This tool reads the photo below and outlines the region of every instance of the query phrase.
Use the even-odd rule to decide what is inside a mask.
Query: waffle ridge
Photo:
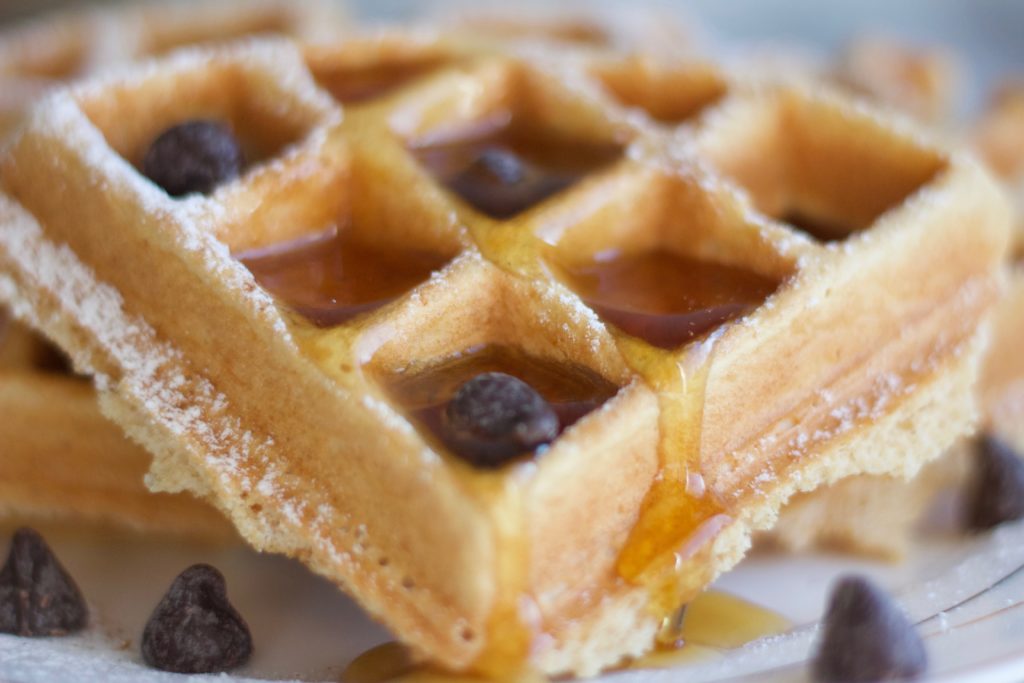
[[[968,156],[946,150],[866,106],[808,88],[747,83],[708,64],[647,62],[584,49],[531,45],[490,47],[456,34],[406,40],[394,32],[301,49],[286,41],[253,40],[221,48],[195,49],[53,94],[35,109],[0,165],[5,198],[0,204],[0,297],[52,337],[95,379],[104,411],[157,456],[147,480],[153,490],[193,490],[221,509],[254,547],[295,555],[348,590],[420,652],[450,668],[502,672],[527,663],[550,673],[592,674],[649,648],[662,618],[743,556],[751,531],[768,527],[788,495],[856,473],[910,475],[968,430],[981,327],[1000,289],[997,266],[1007,247],[1007,209],[984,171]],[[541,457],[482,473],[437,448],[389,393],[389,383],[484,345],[509,345],[535,356],[582,365],[620,388],[616,395],[562,434]],[[755,309],[680,347],[662,350],[607,323],[565,271],[604,250],[677,249],[691,259],[748,269],[776,285]],[[377,245],[412,245],[446,262],[412,290],[341,325],[320,328],[265,291],[233,255],[272,247],[341,223]],[[418,156],[481,131],[522,124],[562,141],[615,150],[614,158],[548,199],[506,220],[490,218],[444,188]],[[136,171],[140,148],[164,127],[196,115],[225,118],[261,152],[252,169],[206,197],[170,198]],[[395,65],[401,77],[372,99],[338,103],[317,86],[376,64]],[[670,83],[695,83],[701,94],[670,123],[655,99]],[[819,240],[785,221],[794,208],[833,223]],[[613,83],[632,68],[650,87],[620,103]],[[57,177],[61,202],[43,202],[42,181]],[[668,529],[656,511],[679,504],[687,507]]]
[[[84,381],[68,376],[59,358],[44,339],[33,335],[22,325],[5,323],[0,334],[0,370],[3,395],[8,459],[2,475],[6,504],[1,512],[6,523],[55,521],[60,523],[101,522],[112,527],[152,533],[166,532],[219,541],[236,538],[227,525],[207,506],[184,496],[149,496],[142,483],[148,454],[119,436],[98,411]],[[16,127],[33,101],[60,84],[86,77],[116,65],[187,45],[236,39],[247,34],[280,33],[313,38],[337,35],[345,24],[340,10],[325,3],[285,3],[274,0],[260,0],[243,4],[231,1],[215,3],[177,3],[172,7],[142,4],[130,8],[64,11],[0,30],[0,81],[4,82],[0,102],[0,132],[7,133]],[[53,467],[43,469],[32,464],[44,453]],[[64,476],[67,471],[79,471],[77,479]],[[9,318],[0,310],[0,320]]]

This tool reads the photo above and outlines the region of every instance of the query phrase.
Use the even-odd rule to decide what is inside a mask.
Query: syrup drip
[[[732,521],[726,510],[710,491],[705,490],[700,469],[701,437],[705,391],[717,334],[712,334],[709,338],[688,348],[681,359],[654,350],[633,339],[621,344],[627,360],[658,394],[660,409],[659,419],[661,471],[643,502],[640,516],[618,558],[618,574],[632,583],[647,586],[650,592],[650,608],[665,618],[692,598],[711,578],[704,562],[718,533]]]
[[[262,286],[318,327],[329,327],[342,324],[360,315],[380,308],[426,280],[447,262],[448,257],[434,252],[404,248],[386,248],[361,241],[352,226],[339,226],[314,236],[236,255]]]
[[[777,288],[778,282],[745,269],[693,259],[664,250],[657,250],[636,254],[623,254],[617,250],[601,254],[593,263],[565,269],[570,285],[604,321],[659,348],[672,349],[687,343],[756,308]]]
[[[454,446],[445,437],[443,417],[447,404],[464,382],[483,372],[503,372],[517,377],[538,391],[552,406],[559,418],[562,431],[615,395],[619,388],[585,366],[535,357],[513,347],[486,345],[471,349],[432,367],[381,378],[394,398],[403,406],[445,446]],[[473,668],[488,675],[499,676],[520,670],[540,629],[538,618],[539,611],[528,591],[528,542],[526,537],[521,486],[514,475],[482,478],[477,483],[487,489],[488,509],[497,538],[496,577],[500,590],[488,621],[486,643]],[[511,678],[502,680],[533,680],[537,679]]]
[[[393,375],[383,378],[391,394],[436,438],[450,450],[458,449],[458,443],[448,439],[444,427],[446,406],[462,384],[479,374],[487,372],[503,372],[517,377],[538,391],[550,404],[560,419],[560,433],[614,396],[618,387],[590,369],[579,365],[553,361],[532,356],[512,347],[488,345],[471,349],[432,368],[401,375]]]
[[[568,139],[538,127],[521,124],[511,117],[500,126],[450,142],[414,148],[417,158],[444,185],[468,204],[482,213],[496,219],[506,219],[518,214],[569,188],[588,174],[610,164],[621,155],[621,148],[615,145]]]
[[[382,97],[413,81],[423,77],[440,66],[442,60],[436,58],[415,62],[384,63],[371,67],[315,73],[315,77],[319,85],[329,92],[335,100],[343,104],[353,104],[362,103]]]
[[[720,658],[725,651],[738,648],[754,640],[787,632],[792,626],[791,622],[777,613],[729,594],[716,591],[707,591],[697,596],[685,609],[685,613],[677,628],[662,633],[657,647],[649,654],[632,662],[628,668],[635,669],[672,668],[677,666]]]
[[[775,612],[731,595],[716,591],[707,591],[697,596],[686,608],[685,615],[674,632],[666,635],[665,639],[654,651],[630,663],[628,669],[665,669],[719,658],[727,651],[764,637],[781,634],[792,627],[791,622]],[[392,641],[374,648],[357,657],[344,672],[341,679],[343,683],[545,683],[548,679],[534,672],[523,672],[510,676],[491,678],[445,673],[416,663],[406,648]]]

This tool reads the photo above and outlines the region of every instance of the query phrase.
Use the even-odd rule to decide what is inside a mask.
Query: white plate
[[[257,648],[252,662],[227,681],[274,680],[337,681],[350,660],[389,637],[334,588],[291,561],[242,549],[218,549],[153,540],[87,536],[49,531],[50,542],[92,605],[94,626],[83,636],[39,640],[0,635],[0,681],[7,683],[51,683],[55,681],[138,683],[182,681],[188,677],[153,671],[142,664],[137,645],[146,618],[176,573],[194,562],[208,562],[220,568],[228,579],[229,597],[250,624]],[[838,575],[853,572],[868,574],[892,591],[925,638],[933,680],[994,683],[1024,681],[1024,522],[981,536],[938,535],[922,539],[906,563],[892,565],[821,554],[799,556],[755,554],[716,584],[718,589],[771,608],[797,625],[789,633],[754,642],[709,662],[692,664],[670,670],[625,671],[606,675],[603,680],[625,683],[803,680],[819,617],[830,585]]]

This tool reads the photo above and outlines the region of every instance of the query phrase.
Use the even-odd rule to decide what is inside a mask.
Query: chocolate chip
[[[529,385],[515,377],[504,373],[492,372],[478,375],[462,385],[446,408],[446,426],[450,439],[457,444],[455,452],[479,467],[498,467],[510,459],[552,441],[559,432],[559,420],[551,405]]]
[[[41,536],[32,529],[22,528],[14,534],[9,556],[0,573],[0,632],[25,636],[59,636],[79,631],[87,625],[88,611],[80,591]]]
[[[469,166],[451,180],[449,187],[473,207],[494,218],[504,219],[515,215],[540,202],[571,184],[572,179],[546,172],[528,163],[512,151],[499,147],[488,147],[483,150]]]
[[[1009,444],[994,435],[984,435],[977,441],[974,462],[974,476],[969,486],[966,504],[967,523],[970,528],[976,530],[987,530],[1009,521],[1024,519],[1024,460]]]
[[[833,590],[824,621],[824,632],[812,664],[813,680],[819,683],[869,683],[879,681],[911,680],[919,677],[927,670],[927,655],[923,644],[914,627],[886,593],[865,578],[854,576],[843,578]]]
[[[146,176],[173,196],[181,196],[192,193],[207,194],[223,183],[238,177],[244,164],[243,153],[237,140],[228,127],[219,122],[206,120],[192,120],[173,126],[162,133],[150,146],[143,159],[142,170]]]
[[[178,673],[208,673],[229,671],[247,662],[253,651],[252,639],[247,624],[227,599],[225,580],[218,570],[208,565],[198,564],[187,569],[176,578],[146,624],[142,638],[142,653],[146,663],[155,668]]]

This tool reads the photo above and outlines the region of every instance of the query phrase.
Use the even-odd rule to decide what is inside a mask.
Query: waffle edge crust
[[[146,482],[154,491],[192,491],[217,506],[255,548],[295,556],[349,592],[420,654],[450,669],[502,673],[527,664],[549,674],[593,674],[651,648],[662,619],[743,557],[753,531],[770,527],[789,496],[860,473],[909,477],[968,431],[974,416],[972,392],[987,316],[999,294],[1010,209],[975,160],[930,142],[909,125],[828,92],[754,84],[720,73],[723,96],[684,123],[666,126],[613,98],[592,76],[640,70],[648,76],[685,68],[570,48],[482,48],[466,39],[392,33],[305,51],[285,41],[253,41],[226,48],[193,50],[54,93],[36,107],[0,161],[0,297],[16,315],[55,340],[96,383],[103,410],[155,456]],[[376,379],[489,343],[513,345],[537,356],[584,365],[622,388],[615,397],[571,427],[537,458],[484,473],[448,455],[417,430]],[[680,350],[657,350],[605,323],[544,266],[546,255],[676,239],[692,255],[747,267],[782,283],[757,309]],[[373,226],[383,240],[415,242],[453,255],[447,266],[391,304],[335,328],[317,329],[270,296],[230,254],[296,237],[342,217]],[[449,195],[415,162],[408,148],[508,112],[552,129],[623,145],[621,159],[510,221],[491,221]],[[132,166],[157,131],[196,115],[224,117],[268,152],[240,178],[208,196],[171,199]],[[428,55],[431,72],[368,103],[341,106],[315,84],[336,65],[366,64],[398,53]],[[790,205],[845,221],[851,234],[838,241],[818,241],[781,220]],[[689,513],[663,523],[651,512],[681,502]],[[666,485],[685,498],[657,497]]]

